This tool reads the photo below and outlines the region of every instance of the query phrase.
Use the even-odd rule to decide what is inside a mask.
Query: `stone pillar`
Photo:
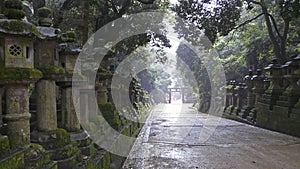
[[[98,105],[96,100],[94,99],[93,99],[95,92],[95,90],[89,86],[86,88],[81,90],[80,106],[81,105],[83,105],[84,106],[80,109],[84,111],[85,112],[80,112],[80,118],[86,119],[87,121],[91,122],[95,120],[98,114]]]
[[[265,90],[264,83],[264,77],[263,77],[261,69],[257,69],[257,71],[256,75],[254,75],[252,79],[253,83],[253,86],[252,91],[254,92],[255,96],[254,108],[250,110],[250,112],[248,116],[247,115],[247,120],[253,122],[257,121],[256,120],[256,117],[257,111],[261,111],[258,108],[259,102]]]
[[[67,86],[66,87],[62,87],[62,125],[67,131],[72,132],[79,132],[80,130],[80,125],[73,102],[72,93],[72,88]]]
[[[7,134],[9,139],[10,145],[12,149],[16,149],[21,148],[30,143],[30,118],[31,116],[29,112],[29,103],[28,84],[11,84],[6,86],[6,114],[4,117],[5,120],[7,120]]]
[[[285,78],[288,80],[289,84],[288,86],[283,93],[284,96],[288,97],[288,101],[289,105],[290,108],[294,106],[297,102],[299,98],[300,94],[300,88],[298,84],[296,83],[299,81],[300,75],[300,56],[299,56],[295,58],[294,59],[292,62],[289,62],[286,64],[287,68],[286,67],[287,71],[285,76],[284,74],[284,78]]]
[[[169,104],[171,104],[172,96],[172,92],[170,88],[169,90]]]
[[[234,115],[238,115],[241,110],[243,105],[241,104],[243,104],[244,96],[244,89],[242,84],[241,83],[237,86],[236,91],[236,100],[237,98],[236,102],[236,106],[234,110]]]
[[[237,94],[238,87],[234,81],[232,89],[232,103],[233,109],[237,107],[237,100],[238,92]]]
[[[264,83],[264,77],[263,77],[261,69],[258,69],[257,72],[257,74],[253,76],[252,80],[253,82],[253,87],[252,89],[255,94],[255,100],[254,105],[258,105],[257,104],[265,90]]]
[[[282,68],[277,62],[277,60],[273,60],[273,61],[269,66],[265,68],[265,70],[270,72],[269,78],[270,80],[270,85],[268,89],[267,89],[265,93],[270,96],[270,99],[268,99],[269,109],[272,110],[274,105],[276,104],[276,102],[281,94],[282,94],[283,90],[280,85],[280,81],[281,81],[283,77],[281,72]]]
[[[101,86],[99,86],[97,92],[97,101],[99,104],[103,104],[107,103],[108,98],[107,95],[107,89],[105,87]]]
[[[56,86],[55,81],[49,80],[40,80],[37,84],[37,89],[36,87],[37,93],[36,103],[37,111],[37,127],[39,131],[52,131],[56,129],[57,129],[57,116],[56,95]]]
[[[1,87],[0,85],[0,129],[2,126],[2,121],[3,123],[2,116],[3,110],[2,106],[2,102],[4,91],[4,87]]]
[[[83,91],[85,90],[81,90],[80,93],[80,117],[81,121],[87,123],[89,119],[88,112],[89,111],[88,108],[88,94],[85,94],[87,93]]]
[[[245,118],[247,117],[250,111],[254,106],[255,100],[255,96],[252,89],[253,87],[253,82],[252,80],[253,72],[250,68],[248,75],[246,75],[244,79],[245,79],[246,86],[245,90],[246,88],[247,98],[247,104],[239,114],[240,117]]]
[[[185,103],[185,93],[184,89],[181,89],[182,91],[181,90],[182,94],[182,103]]]

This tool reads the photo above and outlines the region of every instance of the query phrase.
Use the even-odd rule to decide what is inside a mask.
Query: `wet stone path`
[[[141,132],[132,150],[123,167],[123,168],[144,169],[167,169],[196,168],[237,169],[254,169],[258,168],[265,169],[300,169],[300,139],[275,132],[270,131],[234,121],[199,113],[192,108],[190,104],[173,104],[171,105],[159,105],[154,108],[147,122]]]

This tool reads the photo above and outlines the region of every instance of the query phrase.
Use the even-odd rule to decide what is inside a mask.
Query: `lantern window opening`
[[[30,59],[32,54],[31,51],[32,53],[32,48],[28,46],[26,48],[26,59]]]
[[[14,45],[10,45],[8,49],[9,51],[9,53],[11,56],[20,57],[22,56],[22,46],[15,44]]]

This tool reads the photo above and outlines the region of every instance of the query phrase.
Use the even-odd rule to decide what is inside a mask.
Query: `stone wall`
[[[239,83],[233,80],[229,82],[227,86],[226,105],[224,112],[224,116],[228,118],[244,122],[268,129],[284,133],[295,136],[300,137],[300,85],[299,81],[300,77],[300,55],[292,60],[282,65],[278,64],[276,60],[275,60],[267,67],[263,71],[259,69],[255,72],[249,71],[249,74],[245,78],[243,82]]]

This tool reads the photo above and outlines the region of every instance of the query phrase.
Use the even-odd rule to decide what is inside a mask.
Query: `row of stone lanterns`
[[[259,68],[253,76],[253,71],[249,71],[249,75],[245,76],[245,87],[241,84],[237,84],[233,81],[228,85],[227,89],[226,104],[225,115],[237,120],[246,121],[249,123],[255,124],[262,127],[283,132],[294,135],[297,135],[296,129],[300,129],[300,125],[297,125],[300,121],[299,107],[296,105],[300,105],[300,87],[298,82],[300,78],[300,56],[299,56],[288,62],[283,65],[278,64],[276,60],[272,61],[273,62],[264,69],[268,73],[267,76],[263,75],[261,70]],[[247,97],[243,96],[247,94]]]
[[[71,144],[69,135],[58,128],[57,107],[57,85],[59,85],[61,90],[62,106],[62,127],[69,132],[80,132],[80,125],[75,112],[72,97],[72,79],[74,66],[80,49],[74,48],[75,34],[71,32],[61,35],[59,30],[52,27],[51,11],[45,7],[38,10],[39,24],[40,25],[36,26],[24,20],[25,14],[22,10],[22,2],[18,0],[6,0],[4,3],[4,13],[5,19],[0,19],[0,103],[0,128],[2,128],[2,118],[7,125],[5,133],[8,137],[10,150],[14,150],[23,149],[32,142],[40,144],[51,148],[51,143],[53,148],[61,148],[54,151],[46,149],[54,154],[60,151],[66,151],[68,144]],[[33,86],[36,98],[36,117],[37,121],[36,132],[31,132],[30,124],[29,99],[31,92],[29,92]],[[76,153],[74,149],[71,157],[58,157],[61,158],[69,158],[68,160],[64,159],[54,159],[60,161],[57,166],[60,168],[72,166]],[[64,144],[58,145],[51,142],[52,137],[55,140],[64,140]],[[2,98],[5,98],[5,107],[2,107]],[[6,139],[1,135],[1,142]],[[82,77],[79,73],[78,77]],[[54,156],[52,158],[59,158]]]

